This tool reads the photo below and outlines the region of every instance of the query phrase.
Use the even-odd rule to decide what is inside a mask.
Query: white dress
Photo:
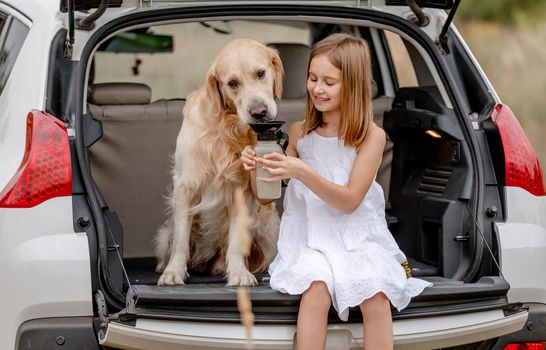
[[[349,307],[357,306],[378,292],[383,292],[389,299],[393,306],[400,310],[409,304],[411,297],[418,295],[427,287],[433,285],[423,280],[406,277],[405,270],[401,264],[406,259],[386,226],[383,189],[374,181],[360,206],[349,216],[330,206],[323,201],[298,180],[291,179],[286,190],[284,200],[284,212],[282,217],[278,245],[278,253],[269,268],[271,289],[290,294],[302,294],[313,281],[323,281],[327,284],[334,307],[342,321],[348,320]],[[314,168],[321,176],[334,183],[341,185],[347,185],[356,155],[356,148],[343,146],[343,142],[334,137],[324,137],[313,131],[298,141],[297,148],[299,158]]]

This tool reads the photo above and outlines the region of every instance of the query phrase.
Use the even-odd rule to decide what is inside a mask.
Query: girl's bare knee
[[[366,310],[371,309],[383,309],[388,307],[390,311],[390,301],[384,293],[380,292],[378,293],[377,293],[371,297],[363,301],[359,306],[362,313],[363,315]]]
[[[312,281],[308,289],[312,288],[316,288],[325,289],[327,290],[327,286],[326,282],[325,282],[321,280],[314,280],[316,281]]]
[[[302,302],[304,298],[306,302],[311,302],[316,306],[325,308],[329,308],[331,304],[331,297],[327,286],[324,281],[313,281],[310,285],[308,289],[303,293],[302,298]]]
[[[304,293],[321,295],[330,297],[330,294],[327,285],[324,281],[313,281],[308,288]]]

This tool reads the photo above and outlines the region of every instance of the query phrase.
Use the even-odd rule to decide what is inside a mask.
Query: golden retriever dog
[[[228,286],[250,286],[258,283],[253,273],[265,271],[275,255],[280,219],[274,204],[260,205],[251,192],[249,174],[243,167],[240,155],[245,145],[256,145],[256,136],[247,123],[269,121],[276,117],[277,109],[274,97],[281,98],[284,72],[281,61],[276,51],[256,41],[247,39],[236,39],[225,46],[214,61],[207,74],[205,84],[192,93],[188,98],[183,111],[183,123],[177,139],[174,160],[172,196],[169,200],[169,218],[159,230],[155,242],[156,253],[158,260],[156,271],[162,273],[157,285],[183,285],[189,270],[227,276]],[[253,221],[250,231],[252,240],[248,261],[241,246],[241,226],[237,218],[242,205],[246,205]],[[235,203],[236,191],[243,192],[243,203]]]

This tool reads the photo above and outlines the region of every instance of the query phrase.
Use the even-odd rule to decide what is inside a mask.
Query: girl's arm
[[[287,132],[289,137],[289,143],[285,153],[286,153],[287,156],[298,157],[299,157],[297,151],[297,143],[299,139],[300,135],[301,128],[303,121],[299,121],[292,124],[287,128]]]
[[[338,185],[331,182],[322,177],[311,167],[299,159],[291,157],[277,156],[270,153],[257,161],[264,165],[268,171],[277,176],[270,179],[270,181],[274,181],[280,178],[284,179],[294,177],[301,181],[313,192],[326,203],[346,214],[350,214],[359,206],[370,187],[381,162],[383,152],[386,140],[385,132],[380,128],[372,124],[366,139],[357,151],[357,155],[355,159],[348,184],[345,186]]]

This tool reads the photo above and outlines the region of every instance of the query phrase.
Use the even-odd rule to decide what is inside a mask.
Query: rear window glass
[[[94,57],[92,79],[91,83],[120,82],[131,82],[144,83],[151,87],[152,100],[186,98],[189,93],[202,84],[207,71],[217,54],[228,41],[237,38],[250,38],[266,44],[285,43],[292,43],[310,45],[310,30],[306,23],[264,22],[242,20],[225,22],[220,21],[176,24],[149,27],[139,32],[125,33],[115,39],[101,45]]]
[[[2,33],[3,28],[6,22],[6,16],[4,14],[0,13],[0,33]]]
[[[0,95],[2,94],[9,77],[29,30],[23,23],[16,19],[11,17],[12,18],[6,16],[2,18],[0,13],[0,91]]]
[[[407,49],[403,41],[399,35],[385,30],[385,35],[391,52],[391,56],[394,64],[396,78],[399,87],[418,86],[415,69]]]

